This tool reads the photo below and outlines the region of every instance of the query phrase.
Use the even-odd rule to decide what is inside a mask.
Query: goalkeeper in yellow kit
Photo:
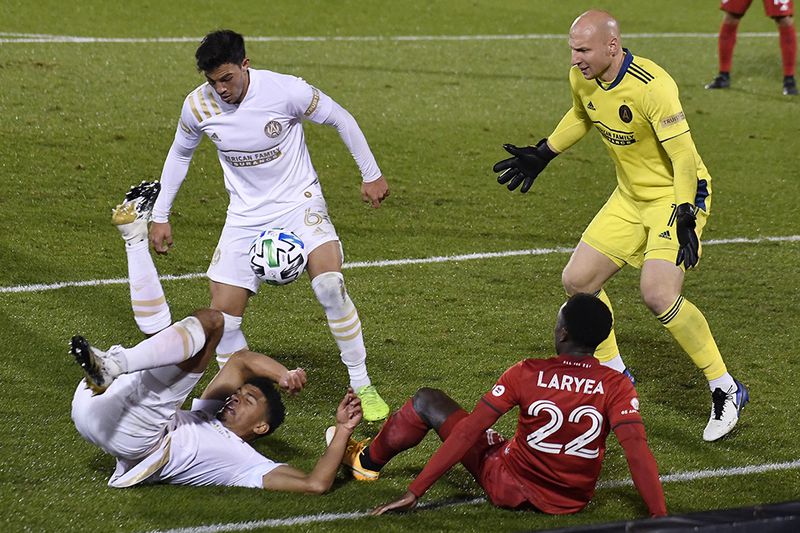
[[[681,294],[685,271],[697,265],[701,252],[699,238],[711,208],[711,178],[695,147],[674,80],[658,65],[623,48],[617,22],[609,13],[592,10],[577,17],[570,30],[569,41],[572,53],[570,76],[573,104],[551,135],[533,147],[503,146],[513,156],[494,165],[499,181],[513,191],[521,184],[521,192],[526,192],[549,161],[584,137],[594,126],[600,133],[616,168],[617,187],[585,231],[561,276],[568,296],[581,292],[594,293],[612,308],[602,285],[627,264],[641,269],[640,285],[643,301],[707,377],[712,394],[711,416],[703,434],[704,441],[715,441],[732,431],[749,396],[747,388],[729,374],[703,314]],[[604,364],[626,374],[633,380],[620,356],[613,329],[610,335],[597,349],[595,356]]]

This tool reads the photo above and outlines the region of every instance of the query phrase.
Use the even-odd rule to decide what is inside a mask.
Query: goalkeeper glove
[[[690,203],[686,202],[677,206],[676,217],[676,230],[679,243],[679,249],[676,261],[676,265],[683,263],[686,269],[690,269],[698,263],[699,257],[699,240],[695,231],[696,223],[696,207]]]
[[[550,161],[558,155],[548,147],[546,138],[539,141],[536,146],[518,147],[511,144],[502,145],[513,157],[500,161],[494,165],[493,172],[503,172],[496,180],[501,184],[508,184],[507,188],[513,192],[522,182],[521,193],[527,193],[536,178],[543,170]]]

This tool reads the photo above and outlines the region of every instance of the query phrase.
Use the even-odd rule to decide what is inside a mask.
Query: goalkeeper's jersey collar
[[[599,77],[595,79],[596,83],[602,90],[607,91],[611,90],[619,84],[627,73],[629,67],[633,61],[634,57],[632,53],[626,48],[622,48],[625,55],[622,65],[615,79],[607,86],[600,81]]]

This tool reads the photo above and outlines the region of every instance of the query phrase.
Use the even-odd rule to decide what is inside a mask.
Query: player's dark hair
[[[283,422],[285,418],[285,407],[282,401],[281,395],[275,387],[275,383],[271,379],[260,377],[256,377],[247,381],[246,384],[250,384],[258,388],[265,395],[267,406],[267,422],[269,425],[269,430],[261,436],[265,436],[274,432]]]
[[[243,36],[231,30],[217,30],[206,35],[197,49],[195,54],[197,67],[199,71],[206,72],[210,72],[227,63],[241,65],[246,56],[244,41]]]
[[[613,320],[609,308],[598,298],[590,294],[579,293],[572,296],[564,305],[561,312],[566,329],[570,340],[576,344],[594,350],[601,342],[607,338],[611,330]]]

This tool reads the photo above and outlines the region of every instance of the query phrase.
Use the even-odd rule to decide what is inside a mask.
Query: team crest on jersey
[[[275,138],[279,136],[282,130],[282,126],[278,121],[272,120],[265,125],[264,130],[265,134],[270,138]]]
[[[626,123],[630,123],[633,119],[633,115],[631,110],[628,106],[623,104],[619,109],[619,115],[621,120]]]

